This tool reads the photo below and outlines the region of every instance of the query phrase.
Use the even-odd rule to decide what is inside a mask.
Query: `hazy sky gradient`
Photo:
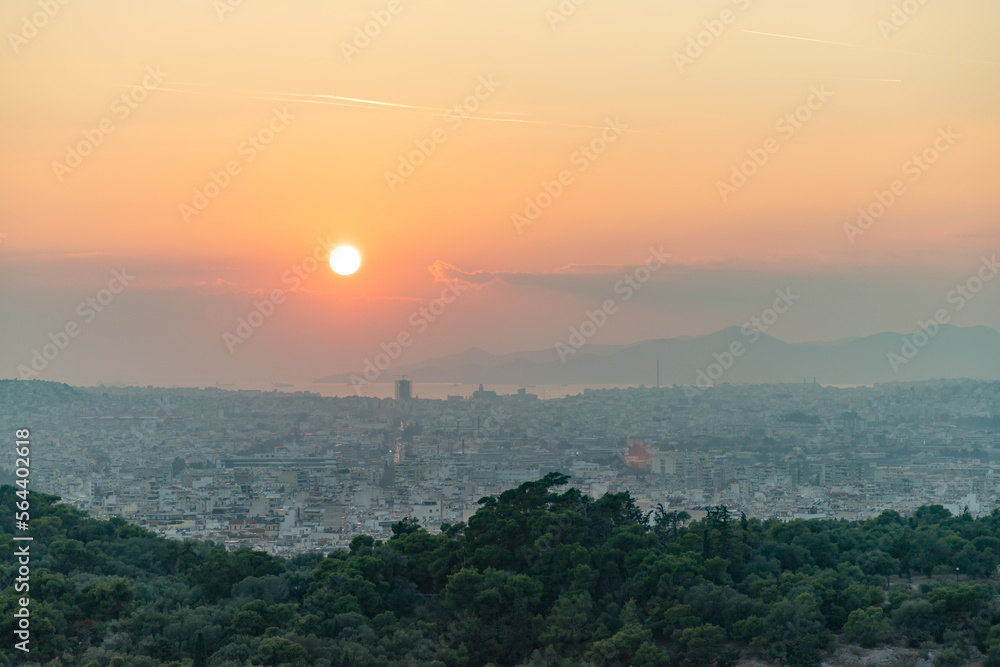
[[[442,292],[430,268],[438,261],[465,273],[494,272],[498,278],[465,291],[406,351],[400,364],[477,345],[494,352],[550,347],[605,297],[624,273],[645,260],[652,244],[673,258],[592,340],[611,343],[704,333],[742,322],[767,306],[776,288],[791,287],[803,298],[769,333],[787,340],[831,339],[889,330],[910,331],[945,304],[945,294],[1000,248],[998,147],[1000,143],[1000,5],[991,0],[930,1],[886,39],[878,25],[893,12],[893,0],[685,2],[589,0],[553,30],[546,16],[559,2],[411,0],[350,63],[340,47],[389,3],[249,0],[220,17],[212,0],[102,0],[69,2],[15,52],[9,40],[39,8],[35,2],[8,0],[0,8],[5,44],[0,49],[0,180],[0,377],[9,377],[69,321],[80,320],[81,332],[40,375],[44,380],[157,383],[304,379],[355,368],[409,325],[410,315]],[[361,272],[345,279],[322,266],[299,285],[250,339],[230,353],[222,338],[264,293],[293,286],[282,277],[312,254],[318,238],[354,244],[365,258]],[[849,243],[843,227],[897,178],[907,190],[872,228]],[[177,209],[232,159],[242,167],[229,186],[187,225]],[[518,233],[510,218],[565,169],[575,180],[535,222]],[[716,184],[773,136],[781,148],[725,203]],[[439,127],[448,138],[393,193],[384,175]],[[97,293],[122,266],[137,277],[92,323],[83,322],[76,305]],[[115,129],[60,183],[51,165],[108,117]],[[956,315],[954,324],[1000,326],[999,279]],[[726,9],[735,19],[680,73],[674,55]],[[251,163],[239,151],[247,136],[267,126],[276,107],[295,117]],[[814,86],[834,94],[789,139],[776,130],[775,122],[807,101]],[[915,183],[903,164],[932,145],[943,127],[961,136]],[[573,155],[615,117],[629,128],[580,172]],[[441,115],[475,91],[482,76],[500,84],[457,129]],[[123,120],[114,101],[157,66],[167,75]],[[415,107],[347,106],[325,95]]]

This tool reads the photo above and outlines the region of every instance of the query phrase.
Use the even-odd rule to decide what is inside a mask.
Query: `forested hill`
[[[938,665],[1000,664],[1000,606],[995,572],[1000,551],[1000,510],[985,518],[953,517],[940,506],[925,507],[908,519],[890,511],[866,522],[748,520],[715,507],[706,519],[691,523],[684,513],[657,512],[644,517],[627,494],[610,494],[594,501],[568,486],[566,476],[553,475],[484,500],[468,525],[446,525],[434,536],[408,520],[396,524],[388,543],[358,536],[348,552],[284,560],[247,549],[231,552],[209,543],[169,541],[121,521],[95,521],[51,496],[31,494],[31,661],[46,665],[117,666],[198,665],[478,666],[483,665],[722,666],[752,657],[770,664],[816,665],[839,644],[913,646]],[[0,489],[0,541],[3,545],[1,663],[26,664],[14,648],[15,577],[13,530],[15,488]],[[915,664],[901,650],[895,664]]]

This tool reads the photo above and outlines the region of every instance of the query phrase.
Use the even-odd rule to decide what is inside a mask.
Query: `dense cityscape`
[[[684,387],[586,390],[580,395],[542,401],[525,388],[510,396],[485,389],[444,400],[411,398],[417,386],[401,380],[397,399],[330,398],[310,393],[98,386],[85,388],[47,382],[2,381],[0,429],[30,428],[34,436],[32,490],[57,495],[96,518],[121,518],[172,538],[194,538],[285,555],[345,550],[357,535],[390,536],[390,526],[410,516],[430,532],[470,519],[481,500],[554,472],[570,476],[573,486],[591,497],[627,491],[646,515],[660,508],[702,519],[708,508],[722,506],[751,518],[865,520],[891,509],[907,515],[924,505],[942,505],[954,515],[984,516],[1000,503],[1000,466],[997,462],[1000,382],[940,381],[841,388],[808,383],[783,385],[724,385],[707,389]],[[13,480],[14,450],[3,452],[0,475]]]

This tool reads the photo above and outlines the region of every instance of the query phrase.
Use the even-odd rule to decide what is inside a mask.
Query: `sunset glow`
[[[552,348],[582,313],[611,296],[616,281],[661,244],[671,260],[590,343],[619,343],[716,331],[760,311],[774,290],[794,283],[810,295],[769,333],[796,342],[911,330],[1000,240],[1000,164],[997,160],[1000,58],[1000,4],[982,1],[922,4],[915,15],[893,18],[893,2],[855,0],[833,3],[722,1],[716,4],[641,2],[556,3],[446,2],[354,3],[197,0],[64,5],[42,28],[20,35],[38,4],[21,0],[4,3],[0,19],[16,37],[0,60],[5,92],[0,169],[0,280],[17,288],[0,306],[4,321],[18,321],[0,355],[8,375],[122,266],[137,278],[64,358],[45,370],[50,379],[81,379],[92,371],[109,380],[205,381],[242,375],[303,377],[354,369],[407,328],[410,315],[452,283],[470,286],[404,353],[410,362],[478,345],[495,352]],[[260,297],[277,289],[285,296],[279,312],[234,356],[223,340]],[[365,267],[346,282],[333,271],[307,269],[313,260],[325,262],[338,238],[365,249]],[[990,290],[956,316],[956,324],[1000,326],[1000,292]],[[186,334],[165,333],[181,320]]]

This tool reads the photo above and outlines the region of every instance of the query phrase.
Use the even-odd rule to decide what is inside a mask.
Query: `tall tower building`
[[[411,381],[404,379],[395,381],[395,399],[398,401],[407,400],[412,397],[412,392]]]

